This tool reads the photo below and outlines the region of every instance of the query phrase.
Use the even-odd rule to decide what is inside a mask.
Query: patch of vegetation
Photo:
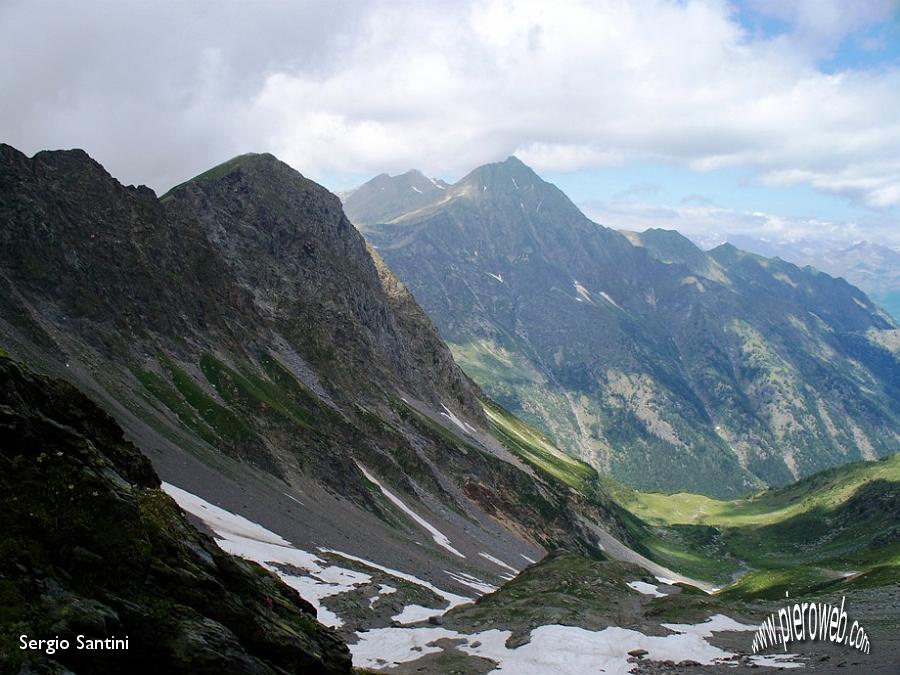
[[[215,182],[227,175],[239,167],[251,155],[244,154],[235,157],[204,172],[182,183],[175,186],[165,193],[159,200],[165,201],[171,198],[172,194],[179,189],[190,184],[195,184],[202,185]]]
[[[204,353],[200,360],[200,367],[205,376],[226,402],[246,408],[260,414],[272,413],[307,429],[313,428],[315,419],[309,410],[312,400],[295,378],[271,357],[267,356],[261,360],[261,365],[272,380],[263,379],[246,367],[243,372],[230,368],[210,354]]]
[[[212,430],[186,401],[173,386],[157,374],[145,370],[135,369],[134,374],[149,393],[175,414],[177,418],[184,426],[193,431],[210,444],[214,444],[218,438]]]
[[[506,448],[530,464],[560,481],[586,495],[591,494],[597,480],[597,473],[592,467],[567,455],[554,446],[550,440],[512,415],[492,401],[484,400],[483,406],[492,427],[494,434]]]
[[[169,372],[175,387],[184,399],[216,433],[221,438],[236,443],[245,443],[254,441],[256,436],[249,426],[231,411],[217,402],[198,385],[189,374],[177,366],[168,358],[160,356],[159,360],[162,366]]]

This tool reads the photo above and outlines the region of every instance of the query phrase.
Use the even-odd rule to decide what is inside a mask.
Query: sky
[[[350,188],[381,172],[399,173],[414,167],[452,182],[476,166],[514,154],[561,188],[596,221],[619,228],[669,227],[710,242],[739,232],[773,240],[818,237],[850,241],[864,239],[900,248],[900,0],[765,0],[417,1],[106,1],[0,0],[0,139],[29,154],[48,148],[82,147],[125,184],[147,184],[159,192],[242,152],[270,152],[334,191]]]

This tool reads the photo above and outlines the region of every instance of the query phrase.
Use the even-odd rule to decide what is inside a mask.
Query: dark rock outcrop
[[[5,357],[0,357],[0,532],[0,637],[4,672],[39,672],[112,673],[135,672],[199,673],[350,673],[351,663],[347,646],[330,630],[316,623],[314,607],[260,566],[225,554],[210,537],[197,531],[165,493],[147,458],[125,439],[117,423],[71,385],[31,373]],[[71,646],[53,653],[19,650],[19,635],[34,639],[66,639]],[[76,648],[78,635],[93,640],[128,638],[128,650],[90,651]]]

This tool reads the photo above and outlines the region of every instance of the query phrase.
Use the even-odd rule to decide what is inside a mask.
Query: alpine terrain
[[[841,279],[779,260],[753,255],[726,244],[705,253],[675,231],[650,230],[641,234],[617,232],[590,221],[558,188],[546,182],[513,156],[506,161],[477,168],[453,185],[431,190],[429,202],[409,185],[409,176],[379,177],[343,197],[349,215],[438,326],[461,366],[494,400],[541,429],[569,453],[639,489],[697,492],[717,497],[736,496],[766,485],[781,485],[826,468],[861,459],[874,459],[900,451],[900,363],[897,324],[862,292]]]

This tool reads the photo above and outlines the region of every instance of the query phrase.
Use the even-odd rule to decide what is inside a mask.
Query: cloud
[[[824,3],[758,3],[754,12],[782,13],[788,32],[776,35],[750,31],[740,21],[736,7],[722,0],[544,1],[418,2],[413,1],[254,3],[33,2],[8,0],[0,8],[0,58],[18,67],[0,71],[0,126],[4,139],[30,152],[45,147],[85,147],[121,179],[163,189],[231,155],[250,150],[270,150],[313,178],[332,172],[376,173],[418,167],[433,175],[458,175],[476,165],[516,153],[540,171],[568,171],[645,160],[679,163],[700,171],[733,166],[746,168],[771,185],[805,184],[882,210],[900,205],[900,67],[887,63],[876,69],[825,73],[817,64],[823,52],[891,15],[897,3],[827,3],[824,19],[813,11]]]
[[[631,185],[624,190],[613,195],[613,200],[620,201],[634,201],[636,197],[658,194],[662,188],[658,183],[644,182],[639,182]]]
[[[852,222],[783,216],[760,211],[747,211],[716,206],[692,195],[682,201],[681,206],[663,206],[621,201],[589,201],[578,205],[591,220],[621,230],[643,231],[650,228],[676,229],[683,234],[707,246],[713,246],[740,235],[771,241],[822,240],[848,245],[864,239],[900,250],[900,232],[891,217],[874,216],[870,220]]]
[[[848,2],[844,0],[792,0],[788,2],[781,0],[750,0],[749,7],[759,13],[784,21],[791,27],[788,39],[819,56],[826,56],[848,37],[872,24],[888,20],[898,10],[898,0],[870,0],[866,2]],[[861,36],[861,42],[873,44],[871,36]]]
[[[683,197],[680,201],[681,204],[687,206],[694,206],[717,207],[719,206],[710,198],[700,194],[693,193]]]

